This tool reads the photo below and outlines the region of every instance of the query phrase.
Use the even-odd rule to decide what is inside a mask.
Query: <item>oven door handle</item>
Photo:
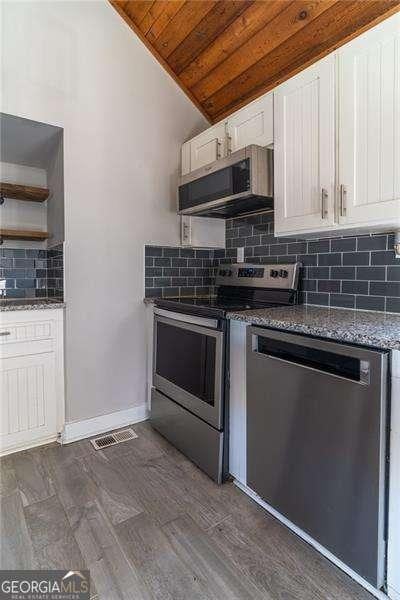
[[[182,313],[173,312],[171,311],[158,308],[154,308],[154,315],[158,315],[170,319],[174,321],[178,321],[187,323],[191,323],[202,326],[217,329],[218,327],[218,320],[204,317],[200,317],[195,315],[190,315]]]
[[[159,322],[183,329],[184,329],[199,333],[212,337],[219,338],[223,336],[223,332],[215,327],[210,325],[206,326],[195,323],[189,322],[185,320],[178,320],[174,318],[166,317],[156,314],[154,315],[155,324]],[[211,319],[208,321],[214,321],[217,325],[217,322]]]

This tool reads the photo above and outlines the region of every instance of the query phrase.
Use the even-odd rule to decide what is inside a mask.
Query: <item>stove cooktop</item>
[[[216,296],[209,297],[189,298],[182,297],[176,298],[170,298],[156,299],[155,304],[157,307],[172,311],[195,315],[224,318],[228,312],[262,308],[267,308],[275,306],[280,306],[284,303],[264,302],[241,301],[236,298],[226,299],[228,298],[219,298]]]
[[[300,263],[289,264],[257,265],[245,263],[227,265],[220,266],[216,276],[217,294],[205,297],[182,297],[155,299],[155,305],[164,309],[188,314],[218,318],[224,318],[227,312],[296,304],[298,300],[298,284]]]

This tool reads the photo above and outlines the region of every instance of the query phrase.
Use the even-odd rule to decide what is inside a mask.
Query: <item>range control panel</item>
[[[231,286],[238,286],[287,289],[297,290],[301,263],[285,264],[258,265],[243,263],[228,265],[220,265],[217,272],[216,281],[216,285]]]

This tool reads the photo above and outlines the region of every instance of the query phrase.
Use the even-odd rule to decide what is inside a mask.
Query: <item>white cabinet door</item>
[[[55,356],[53,352],[40,354],[7,358],[1,358],[0,375],[0,454],[19,448],[34,446],[36,442],[43,442],[57,436],[57,400],[55,380],[56,375]]]
[[[304,231],[323,230],[333,226],[334,218],[334,202],[335,108],[335,57],[330,55],[281,85],[274,93],[274,184],[275,230],[277,234],[294,233]]]
[[[193,171],[206,165],[216,160],[225,156],[225,139],[226,135],[225,122],[211,127],[190,141],[190,171]]]
[[[228,146],[228,152],[233,152],[251,144],[256,144],[262,146],[267,146],[273,144],[273,93],[271,92],[240,110],[229,118],[227,122]]]
[[[344,206],[340,212],[340,223],[345,224],[370,225],[384,221],[400,226],[400,13],[369,31],[339,50],[339,164],[338,183],[345,187]]]

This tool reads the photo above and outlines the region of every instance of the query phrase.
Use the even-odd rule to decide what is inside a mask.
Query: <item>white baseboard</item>
[[[61,437],[61,443],[66,444],[97,435],[116,429],[146,420],[148,417],[148,408],[146,404],[108,414],[80,421],[74,422],[66,423]]]
[[[234,484],[245,493],[249,496],[263,508],[305,541],[307,542],[334,564],[346,573],[359,584],[366,589],[373,595],[380,600],[388,600],[388,596],[375,588],[364,579],[351,569],[328,550],[320,544],[281,514],[275,509],[259,497],[253,490],[237,480],[234,480]],[[392,595],[388,595],[392,600],[396,600],[396,596]]]
[[[389,586],[388,587],[388,595],[391,600],[400,600],[400,592],[394,589],[393,587]]]
[[[12,446],[0,449],[0,457],[19,452],[33,448],[49,444],[54,442],[58,440],[58,435],[52,435],[47,437],[32,441],[23,442]]]

